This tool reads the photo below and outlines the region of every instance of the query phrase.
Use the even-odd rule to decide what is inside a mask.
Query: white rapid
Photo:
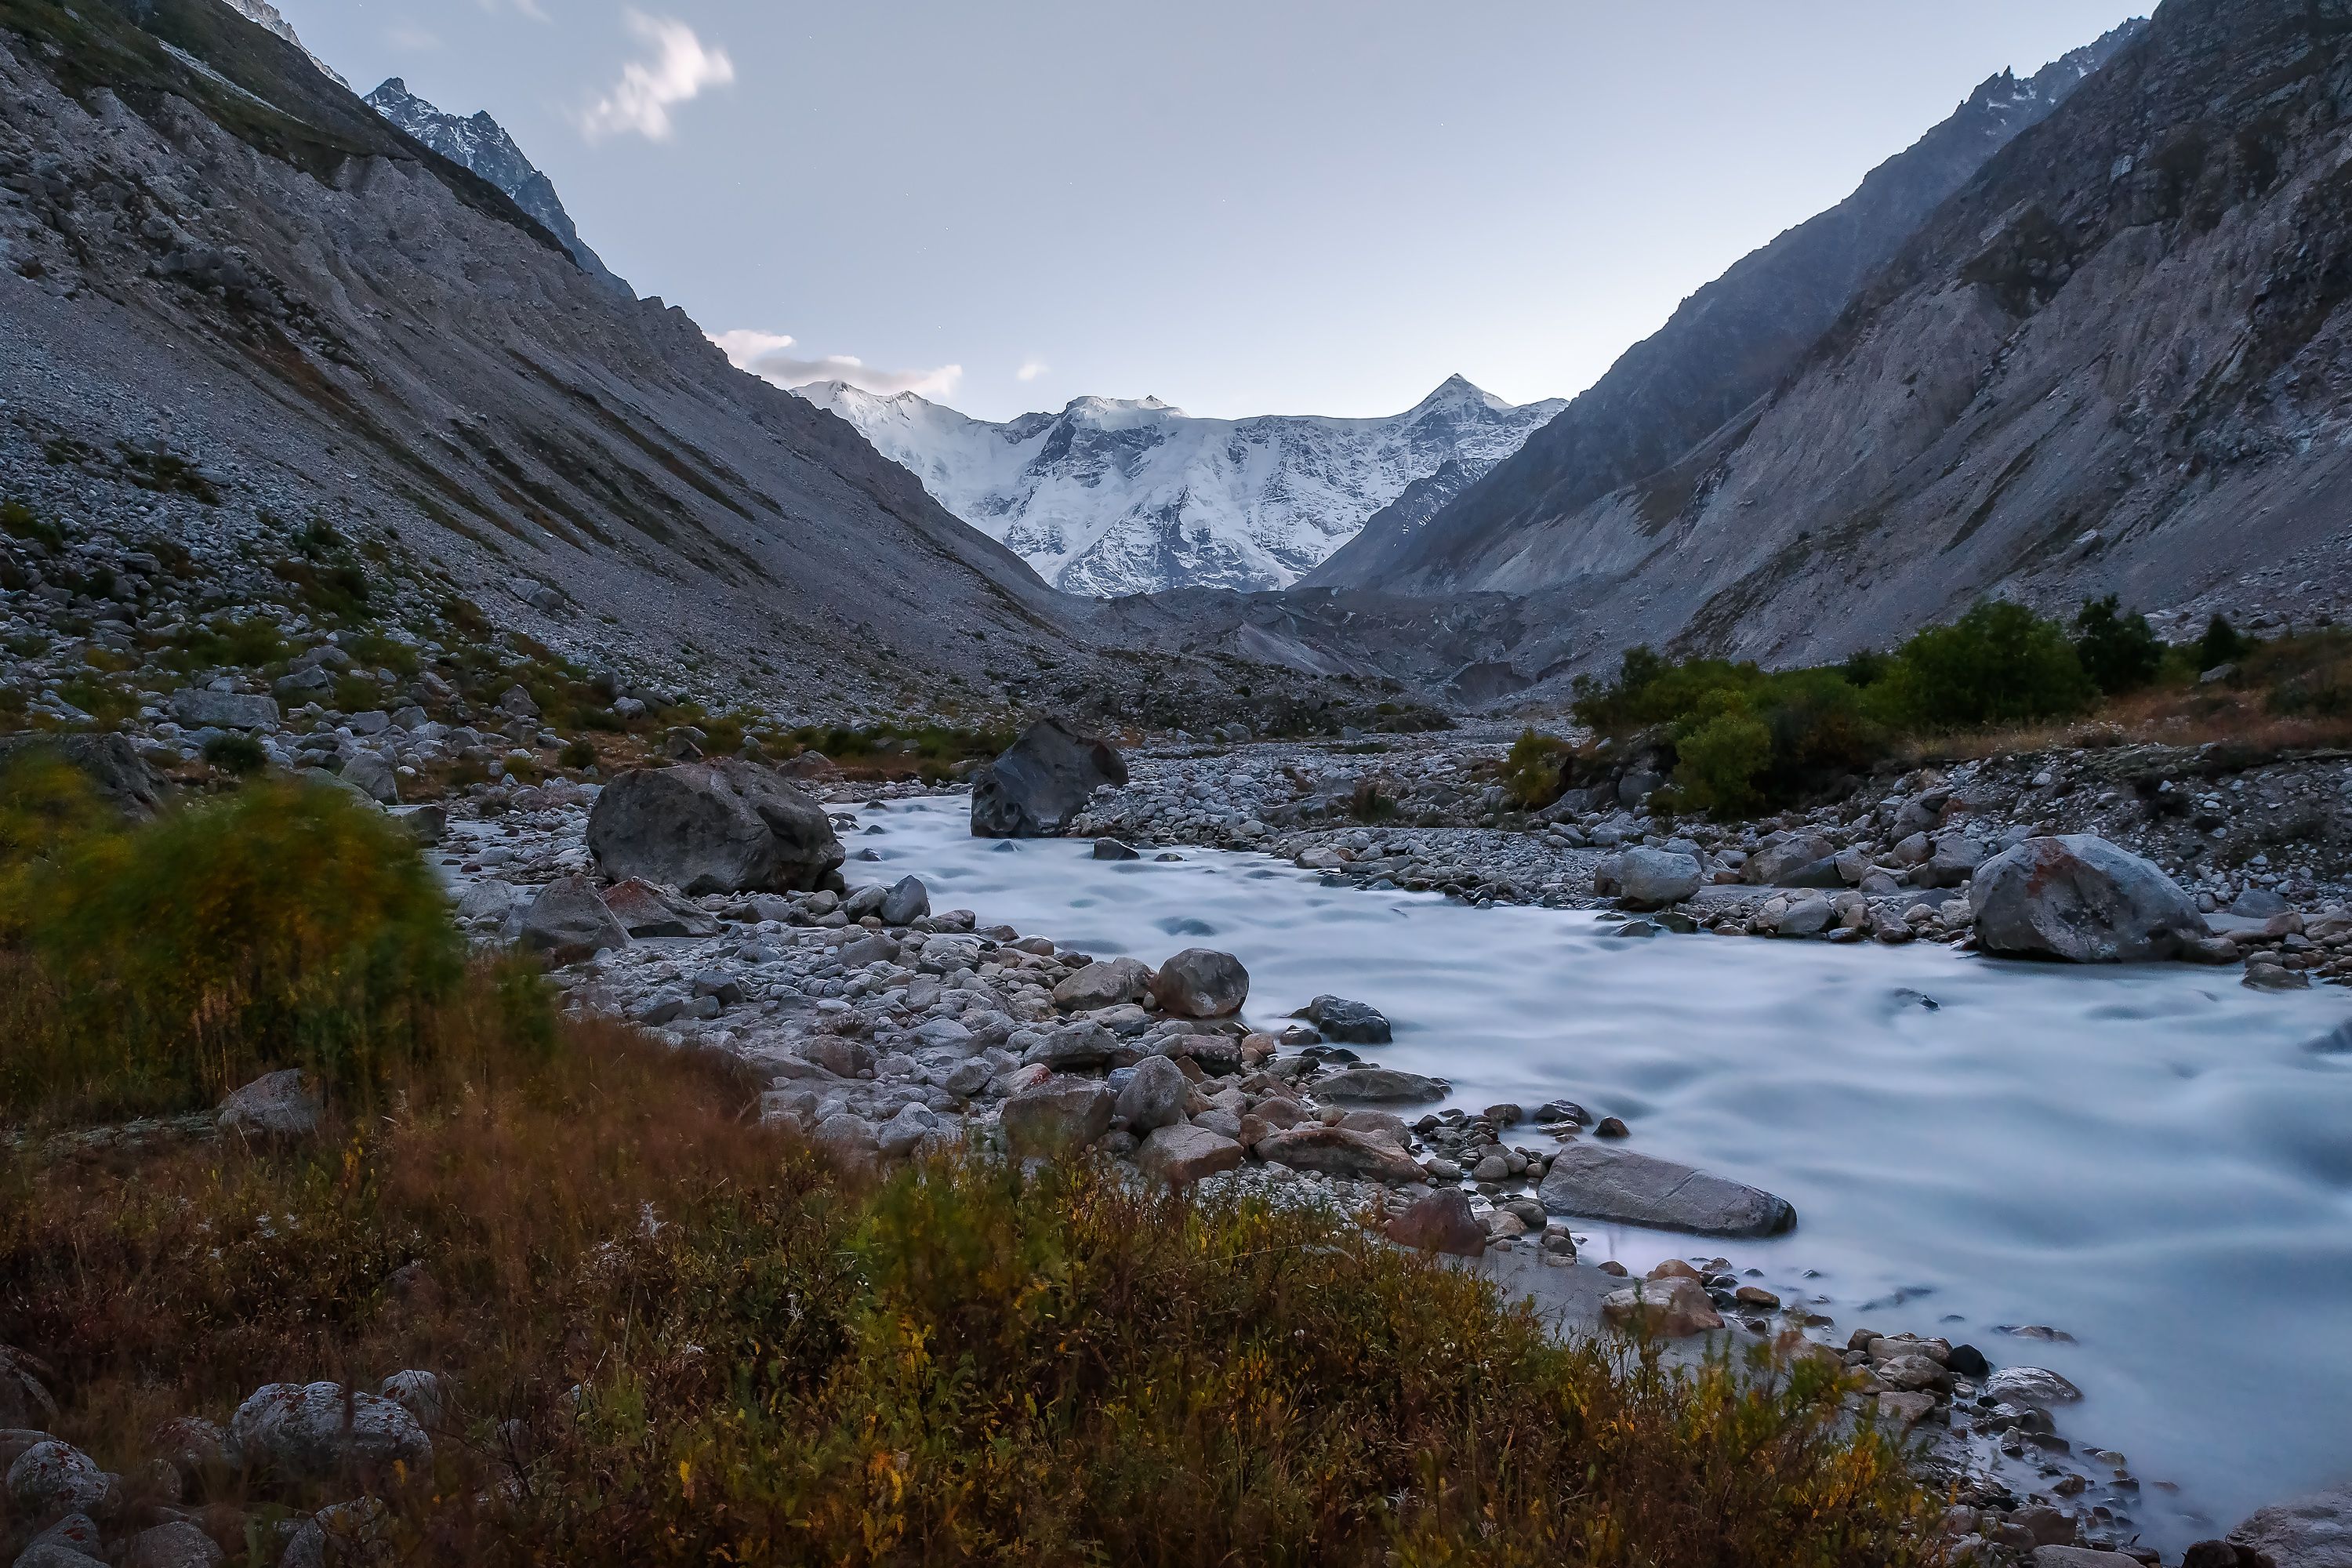
[[[2137,1520],[2147,1541],[2170,1546],[2225,1529],[2250,1509],[2352,1472],[2352,998],[2338,989],[2263,994],[2240,987],[2235,972],[2167,966],[2084,970],[1992,962],[1924,944],[1895,949],[1699,936],[1624,939],[1591,913],[1463,906],[1439,897],[1346,889],[1265,857],[1186,849],[1181,863],[1095,862],[1086,842],[972,840],[962,796],[866,810],[880,831],[849,841],[883,858],[850,874],[920,874],[939,908],[960,907],[1101,956],[1129,953],[1153,963],[1183,946],[1211,945],[1240,955],[1253,975],[1252,1018],[1274,1021],[1321,992],[1372,1002],[1392,1019],[1397,1040],[1364,1055],[1452,1080],[1458,1105],[1569,1098],[1632,1125],[1631,1146],[1769,1188],[1794,1202],[1801,1224],[1787,1238],[1727,1244],[1591,1226],[1586,1253],[1643,1267],[1664,1256],[1722,1254],[1849,1327],[1947,1332],[2001,1363],[2053,1366],[2087,1392],[2060,1425],[2077,1443],[2122,1449],[2149,1486]],[[2033,1342],[2000,1331],[2015,1324],[2053,1325],[2075,1342]]]

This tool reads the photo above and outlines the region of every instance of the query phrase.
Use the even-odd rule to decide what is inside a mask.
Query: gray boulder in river
[[[1712,1236],[1762,1237],[1786,1233],[1797,1223],[1794,1207],[1780,1196],[1668,1161],[1632,1152],[1571,1144],[1559,1152],[1538,1193],[1547,1210],[1581,1217]]]
[[[1056,720],[1035,721],[1009,750],[977,771],[974,776],[971,825],[972,836],[996,837],[1043,837],[1062,834],[1097,787],[1125,785],[1129,772],[1118,752],[1104,740],[1078,734]]]
[[[586,826],[587,845],[606,875],[618,880],[635,877],[694,895],[746,891],[814,890],[835,878],[845,856],[824,807],[770,768],[731,758],[625,772],[602,789]]]
[[[1662,909],[1692,897],[1701,885],[1703,873],[1698,860],[1694,856],[1647,847],[1636,847],[1626,850],[1619,857],[1616,878],[1621,892],[1621,902],[1629,909],[1643,910]]]
[[[2031,838],[1981,864],[1969,888],[1979,944],[1985,952],[2087,963],[2139,962],[2174,957],[2210,931],[2190,897],[2157,866],[2092,834]]]

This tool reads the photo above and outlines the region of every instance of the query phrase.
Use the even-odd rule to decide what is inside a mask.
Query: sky
[[[1514,402],[1576,394],[1736,258],[1836,201],[2002,68],[2028,72],[2147,7],[2123,0],[1668,0],[1632,6],[1591,0],[277,0],[310,48],[364,91],[392,75],[446,110],[489,110],[553,181],[584,238],[640,290],[681,307],[739,357],[784,383],[838,375],[881,392],[912,390],[983,418],[1061,406],[1076,395],[1158,396],[1197,415],[1391,415],[1456,373]]]

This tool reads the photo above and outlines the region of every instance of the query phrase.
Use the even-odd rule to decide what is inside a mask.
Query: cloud
[[[443,47],[443,40],[436,34],[425,28],[404,23],[395,25],[386,30],[385,38],[396,47],[414,50],[437,49]]]
[[[951,394],[963,372],[960,363],[930,369],[895,370],[867,365],[857,357],[844,355],[807,357],[791,353],[796,342],[791,336],[740,328],[710,336],[736,366],[787,389],[822,381],[841,381],[864,390],[890,396],[905,391],[939,398]]]
[[[1050,371],[1050,366],[1033,356],[1024,360],[1016,372],[1016,379],[1024,383],[1032,381]]]
[[[582,130],[591,142],[611,134],[637,133],[656,142],[668,141],[673,133],[670,109],[697,98],[706,87],[732,83],[736,72],[724,50],[706,47],[691,27],[674,18],[655,18],[633,10],[625,14],[629,29],[656,47],[657,59],[628,63],[617,86],[583,116]]]

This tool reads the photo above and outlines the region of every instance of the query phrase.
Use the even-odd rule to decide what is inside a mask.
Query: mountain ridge
[[[1383,505],[1451,465],[1455,477],[1485,471],[1564,404],[1555,400],[1514,406],[1455,374],[1402,414],[1367,418],[1278,415],[1199,420],[1156,398],[1075,397],[1057,413],[1028,413],[1001,423],[974,419],[909,392],[884,397],[836,381],[803,384],[797,394],[848,420],[887,457],[906,466],[949,510],[1012,549],[1058,588],[1099,598],[1200,585],[1247,590],[1284,587],[1323,559]]]
[[[1353,540],[1302,579],[1301,586],[1369,586],[1407,594],[1460,589],[1528,592],[1541,582],[1482,569],[1476,563],[1501,540],[1575,511],[1618,488],[1663,470],[1778,385],[1859,291],[1942,203],[2013,138],[2045,116],[2138,34],[2143,24],[2128,22],[2021,79],[2006,70],[1985,80],[1951,115],[1871,171],[1850,196],[1752,252],[1682,303],[1660,331],[1631,349],[1555,420],[1433,515],[1374,517]]]

